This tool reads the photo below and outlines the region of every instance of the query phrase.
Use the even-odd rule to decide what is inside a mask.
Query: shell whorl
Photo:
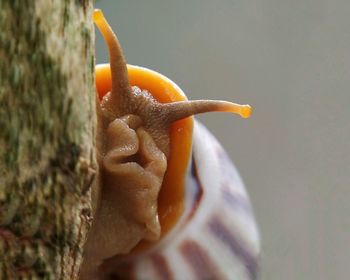
[[[117,267],[122,268],[119,273],[110,275],[122,277],[133,277],[140,280],[147,279],[228,279],[256,279],[258,274],[259,246],[259,236],[250,202],[242,181],[237,171],[224,150],[211,133],[200,123],[195,121],[192,164],[188,173],[187,186],[187,207],[178,225],[153,248],[139,256],[122,259],[114,259],[107,262],[105,268],[113,270]]]

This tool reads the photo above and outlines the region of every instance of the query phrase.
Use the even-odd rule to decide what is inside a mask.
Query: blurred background
[[[213,113],[198,117],[216,136],[227,150],[238,168],[250,195],[261,234],[262,246],[261,279],[348,279],[350,271],[350,97],[350,0],[191,0],[105,1],[96,1],[96,7],[102,9],[121,41],[128,63],[148,67],[168,76],[182,88],[189,98],[225,99],[238,103],[248,103],[254,107],[254,115],[247,121],[227,114]],[[108,62],[107,48],[97,33],[97,63]]]

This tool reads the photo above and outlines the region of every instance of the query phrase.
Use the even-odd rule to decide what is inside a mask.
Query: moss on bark
[[[43,0],[0,0],[0,210],[0,279],[25,278],[54,279],[75,279],[81,262],[82,250],[90,223],[91,203],[89,187],[93,183],[95,164],[94,146],[95,114],[95,94],[93,76],[94,65],[92,21],[91,23],[92,1],[62,0],[47,1]]]

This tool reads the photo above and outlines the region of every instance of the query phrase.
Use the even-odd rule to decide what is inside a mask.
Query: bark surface
[[[83,247],[91,221],[91,187],[95,182],[94,176],[96,169],[94,146],[96,119],[95,107],[94,66],[94,41],[92,21],[92,0],[0,0],[0,279],[76,279],[82,259]]]

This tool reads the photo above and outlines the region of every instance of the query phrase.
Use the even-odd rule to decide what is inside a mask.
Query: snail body
[[[251,113],[250,105],[240,105],[224,101],[210,101],[206,100],[188,101],[179,87],[163,75],[148,69],[131,65],[127,66],[117,38],[104,18],[101,11],[95,11],[94,20],[109,47],[111,63],[96,67],[96,85],[99,96],[98,103],[97,159],[99,164],[98,187],[94,192],[95,211],[93,224],[86,243],[84,260],[80,273],[81,279],[154,279],[226,279],[236,276],[240,279],[253,279],[256,274],[256,259],[258,252],[258,237],[250,205],[242,183],[237,173],[219,144],[201,124],[193,121],[192,115],[212,111],[232,112],[247,118]],[[194,141],[192,150],[192,131],[194,126]],[[218,262],[225,255],[225,262]],[[180,269],[188,272],[181,274]]]

